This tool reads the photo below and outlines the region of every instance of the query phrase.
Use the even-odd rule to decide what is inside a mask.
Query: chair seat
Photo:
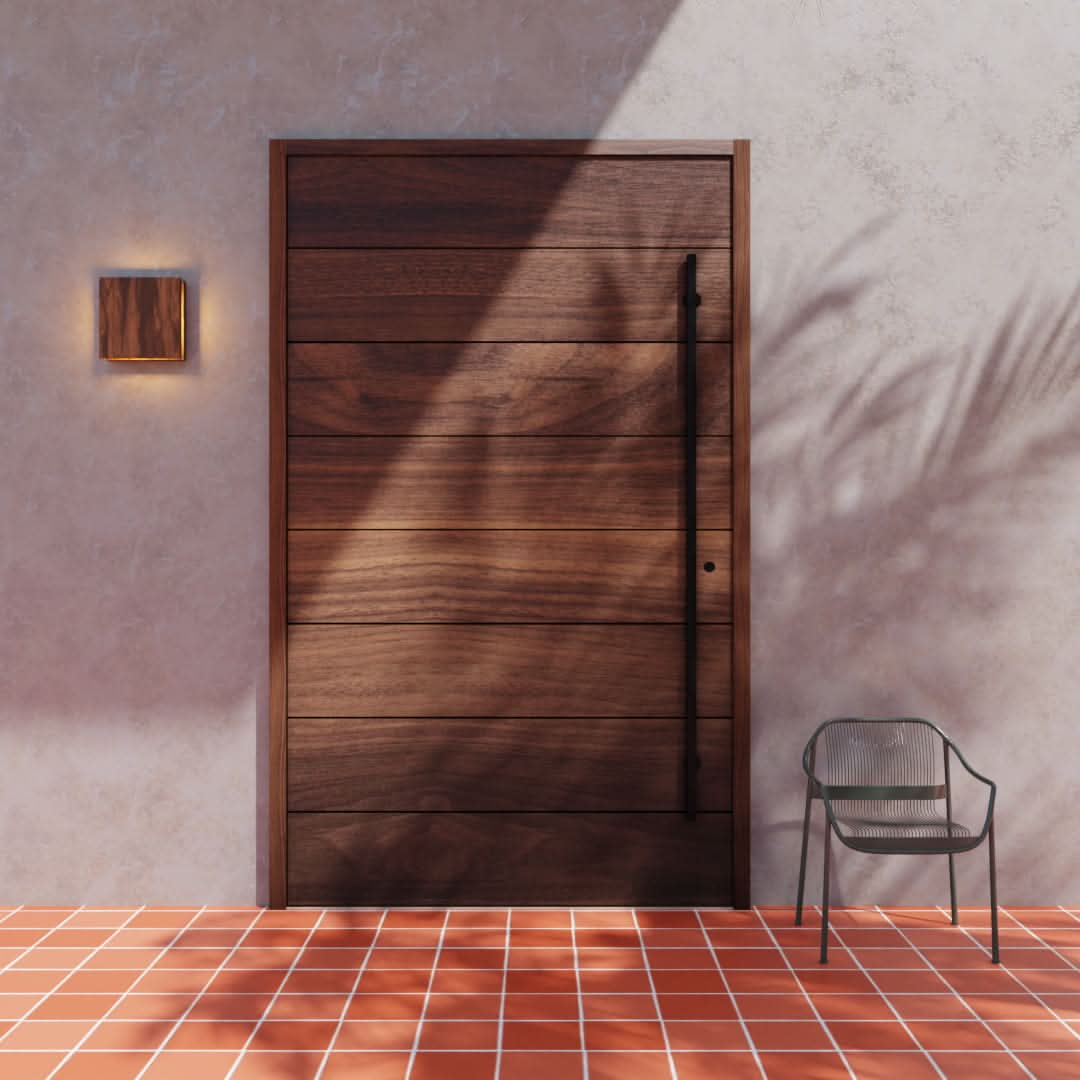
[[[861,813],[856,810],[844,811],[837,807],[836,822],[843,842],[853,848],[866,852],[893,853],[908,851],[915,853],[946,853],[967,850],[971,845],[973,834],[969,828],[954,821],[950,824],[945,817],[932,811],[911,813]]]

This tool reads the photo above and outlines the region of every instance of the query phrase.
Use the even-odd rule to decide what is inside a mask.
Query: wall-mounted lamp
[[[99,281],[99,338],[101,358],[112,361],[184,360],[184,321],[185,283],[180,277],[101,277]]]

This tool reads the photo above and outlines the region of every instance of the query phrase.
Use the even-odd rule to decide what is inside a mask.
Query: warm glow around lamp
[[[185,282],[179,277],[134,277],[103,277],[99,279],[99,341],[101,358],[112,361],[184,360],[184,318]]]

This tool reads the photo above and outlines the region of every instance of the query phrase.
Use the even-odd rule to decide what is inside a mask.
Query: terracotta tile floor
[[[792,927],[792,910],[438,910],[82,909],[0,908],[0,1078],[200,1080],[496,1080],[735,1080],[762,1076],[776,1080],[1080,1078],[1080,909],[1046,908],[1002,911],[1002,966],[989,964],[987,911],[964,910],[960,929],[950,927],[941,909],[848,909],[835,911],[830,965],[817,964],[817,930]]]

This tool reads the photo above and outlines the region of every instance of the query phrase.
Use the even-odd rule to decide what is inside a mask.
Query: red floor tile
[[[744,1020],[808,1020],[815,1019],[814,1012],[808,999],[803,994],[738,994],[735,999],[740,1014]]]
[[[932,1080],[940,1080],[939,1075],[928,1057],[924,1053],[906,1052],[883,1053],[879,1052],[848,1051],[844,1054],[858,1080]]]
[[[417,1054],[408,1080],[494,1080],[496,1054],[435,1052]]]
[[[556,994],[507,994],[505,1001],[504,1020],[561,1019],[576,1019],[579,1015],[579,1003],[576,995]],[[589,1002],[590,997],[584,999]]]
[[[671,1080],[670,1064],[666,1053],[637,1054],[622,1052],[597,1052],[588,1054],[588,1072],[590,1080],[652,1080]]]
[[[1048,1021],[988,1021],[987,1025],[1010,1050],[1080,1050],[1080,1039],[1069,1026],[1056,1020]]]
[[[1022,1080],[1031,1080],[1028,1075],[1017,1061],[1005,1053],[979,1052],[936,1052],[931,1055],[948,1080]]]
[[[1001,1051],[1001,1045],[988,1028],[978,1020],[918,1020],[908,1022],[908,1027],[912,1035],[923,1049],[931,1051],[939,1050],[974,1051],[982,1050]]]
[[[712,991],[724,991],[724,985],[718,974],[694,972],[683,973],[661,972],[654,973],[651,981],[644,969],[621,971],[595,970],[584,970],[579,972],[582,993],[625,993],[634,994],[651,993],[654,984],[659,991],[662,981],[667,980],[665,986],[680,982],[685,978],[700,978],[703,974]]]
[[[500,1080],[574,1080],[582,1080],[583,1074],[581,1054],[528,1051],[504,1050],[501,1060]]]
[[[409,1053],[393,1052],[352,1052],[335,1050],[328,1058],[321,1080],[385,1080],[405,1080],[410,1057]]]
[[[697,1051],[714,1050],[749,1050],[750,1046],[741,1024],[736,1021],[672,1021],[665,1024],[669,1044],[673,1050]],[[783,1027],[787,1022],[779,1022]]]
[[[636,913],[637,924],[643,931],[647,929],[691,929],[700,927],[696,912],[684,910],[645,910],[639,909]]]
[[[264,1021],[255,1029],[249,1044],[249,1049],[262,1050],[300,1051],[326,1048],[339,1024],[336,1020],[325,1020]]]
[[[244,1054],[230,1080],[314,1080],[324,1056],[323,1050],[294,1052],[284,1051],[254,1050]]]
[[[894,994],[888,1000],[904,1020],[969,1020],[974,1018],[973,1012],[964,999],[948,994],[923,995],[919,994]]]
[[[658,996],[660,1014],[664,1020],[734,1020],[737,1016],[734,1003],[730,995],[722,994],[698,995],[672,995],[664,994]]]
[[[575,1020],[535,1020],[533,1021],[505,1021],[503,1029],[503,1048],[509,1050],[580,1051],[582,1046],[579,1022]]]
[[[238,1058],[236,1052],[208,1051],[166,1051],[160,1053],[151,1063],[140,1080],[223,1080]]]
[[[350,1020],[378,1020],[417,1021],[422,1014],[425,996],[417,994],[366,994],[357,995],[350,1000],[346,1012],[346,1018]]]
[[[90,1053],[77,1053],[66,1062],[54,1075],[57,1080],[126,1080],[133,1080],[153,1056],[149,1053],[123,1052]]]
[[[659,1050],[664,1049],[663,1029],[658,1021],[630,1020],[626,1021],[585,1021],[585,1047],[590,1050],[626,1051],[631,1050]]]
[[[833,1052],[766,1052],[758,1055],[769,1080],[845,1080],[849,1075],[840,1056]]]
[[[875,1020],[894,1020],[895,1016],[885,998],[875,994],[816,994],[811,997],[814,1005],[822,1019],[842,1021]]]
[[[571,925],[571,917],[569,911],[559,910],[525,909],[514,909],[511,913],[511,931],[522,929],[569,929]]]
[[[5,1080],[45,1080],[49,1075],[64,1058],[64,1054],[35,1052],[8,1052],[0,1048],[0,1063],[3,1067]]]
[[[582,997],[582,1015],[588,1020],[658,1019],[656,1003],[651,995],[635,994],[587,994]],[[690,1018],[680,1014],[684,1009],[685,1002],[704,1002],[704,1009],[710,1012],[717,1009],[723,1010],[723,1006],[716,1004],[712,998],[720,996],[670,995],[660,997],[661,1012],[666,1018],[675,1019]],[[729,1001],[724,1017],[696,1016],[691,1018],[723,1018],[734,1017],[734,1010]]]
[[[498,1034],[499,1026],[496,1021],[477,1021],[465,1020],[443,1021],[429,1021],[425,1019],[420,1029],[418,1048],[423,1051],[476,1050],[496,1050],[498,1046]]]
[[[695,1052],[679,1051],[672,1054],[679,1080],[743,1080],[760,1080],[761,1074],[752,1054],[748,1052]]]
[[[829,1021],[828,1027],[839,1048],[843,1050],[911,1050],[918,1048],[899,1021]]]
[[[502,998],[495,994],[461,995],[432,994],[428,1000],[424,1015],[426,1020],[454,1019],[465,1020],[498,1020]],[[575,998],[575,1015],[577,1015]]]
[[[418,1025],[416,1020],[350,1020],[342,1022],[335,1044],[335,1050],[348,1051],[398,1051],[411,1050],[415,1040]]]
[[[815,1051],[833,1050],[833,1045],[825,1028],[818,1022],[772,1020],[774,1021],[748,1021],[747,1026],[752,1044],[760,1050],[792,1050]]]
[[[1029,1053],[1019,1053],[1019,1060],[1030,1070],[1037,1080],[1073,1080],[1080,1075],[1080,1052],[1046,1052],[1037,1054]]]
[[[41,1051],[56,1050],[68,1051],[74,1048],[93,1027],[94,1021],[28,1021],[21,1023],[7,1033],[0,1042],[0,1053],[12,1050],[37,1050]]]

